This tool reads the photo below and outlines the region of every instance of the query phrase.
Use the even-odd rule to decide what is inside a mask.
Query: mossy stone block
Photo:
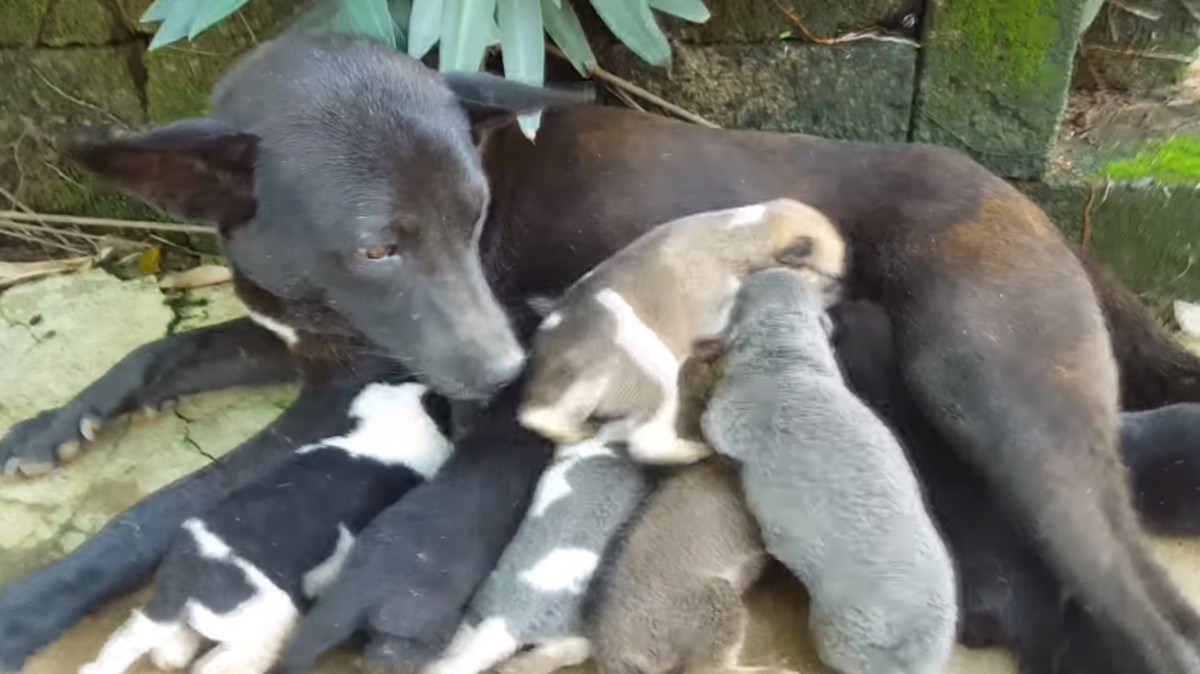
[[[908,45],[889,43],[831,47],[779,43],[771,45],[677,45],[670,70],[651,67],[623,47],[614,47],[603,61],[606,66],[670,101],[726,127],[808,133],[833,138],[875,141],[905,141],[908,132],[915,73],[916,50]]]
[[[31,46],[36,44],[41,25],[42,18],[47,8],[48,0],[0,0],[0,47],[21,46]]]
[[[789,32],[799,38],[801,32],[784,10],[798,18],[815,36],[824,38],[883,25],[895,24],[906,14],[914,12],[919,3],[912,0],[845,0],[817,2],[810,0],[781,0],[777,3],[771,0],[704,0],[712,15],[704,24],[690,23],[671,16],[658,13],[662,27],[683,42],[695,44],[739,43],[767,43],[779,41],[781,35]]]
[[[273,36],[302,7],[291,0],[252,0],[242,10],[201,34],[194,42],[183,40],[146,53],[146,96],[149,121],[153,124],[162,124],[184,118],[206,115],[210,110],[210,94],[213,86],[223,73],[244,53],[260,42]]]
[[[915,140],[962,149],[1002,176],[1017,178],[1035,178],[1046,172],[1050,148],[1066,103],[1078,33],[1084,9],[1084,0],[930,0],[926,8],[926,36],[923,43],[924,58],[914,130]]]
[[[1200,299],[1200,220],[1195,215],[1200,212],[1200,191],[1193,187],[1171,187],[1144,183],[1089,184],[1079,179],[1052,174],[1045,181],[1017,183],[1018,187],[1042,207],[1071,241],[1081,241],[1086,211],[1090,222],[1090,250],[1124,282],[1153,306],[1162,307],[1174,299]]]
[[[0,145],[9,150],[0,156],[0,184],[4,184],[34,209],[49,212],[114,217],[155,218],[156,212],[133,200],[116,195],[110,190],[96,191],[87,175],[61,154],[64,139],[81,127],[137,128],[145,122],[140,96],[128,64],[137,55],[128,48],[89,47],[85,48],[0,51],[0,110]]]
[[[1200,17],[1190,11],[1185,0],[1139,0],[1135,5],[1139,12],[1134,12],[1109,2],[1099,11],[1095,20],[1081,40],[1075,73],[1075,84],[1079,88],[1122,91],[1142,95],[1177,84],[1183,79],[1189,62],[1200,56]]]
[[[115,5],[109,0],[50,0],[40,38],[39,43],[47,46],[92,45],[112,44],[128,38],[130,34]]]

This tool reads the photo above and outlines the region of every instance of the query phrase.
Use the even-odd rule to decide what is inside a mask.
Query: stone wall
[[[14,193],[25,203],[38,211],[84,215],[162,219],[165,215],[141,204],[105,191],[95,191],[88,177],[61,157],[62,145],[80,128],[94,127],[138,128],[205,113],[209,91],[217,77],[241,52],[268,36],[298,8],[296,0],[255,0],[235,18],[201,35],[195,42],[181,42],[150,53],[146,50],[152,30],[137,20],[150,0],[0,0],[0,141],[0,184]]]

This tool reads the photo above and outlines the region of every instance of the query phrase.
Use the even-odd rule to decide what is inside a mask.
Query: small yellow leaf
[[[161,257],[161,246],[153,246],[145,251],[138,257],[137,264],[139,271],[146,275],[150,275],[158,273],[160,267]]]

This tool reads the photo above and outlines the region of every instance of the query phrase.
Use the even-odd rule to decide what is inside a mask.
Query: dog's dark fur
[[[384,352],[448,395],[485,397],[520,367],[515,337],[501,309],[531,294],[556,295],[585,271],[656,224],[687,214],[789,196],[818,207],[837,224],[852,250],[847,296],[879,301],[893,320],[901,372],[918,405],[993,490],[1106,633],[1127,637],[1155,674],[1200,669],[1192,637],[1199,621],[1144,549],[1116,454],[1118,380],[1106,324],[1112,333],[1126,403],[1148,407],[1200,399],[1200,362],[1172,344],[1118,285],[1082,265],[1040,210],[1007,184],[957,152],[921,145],[851,143],[794,135],[708,129],[630,111],[589,106],[547,111],[535,145],[503,118],[577,97],[537,91],[481,75],[438,76],[405,55],[363,40],[289,38],[263,45],[217,87],[213,118],[181,122],[137,136],[95,143],[79,153],[84,163],[120,187],[186,217],[217,223],[237,278],[237,289],[251,309],[293,329],[311,400],[329,387],[348,386],[362,357]],[[58,564],[40,570],[0,593],[0,663],[15,668],[101,600],[137,583],[165,550],[168,532],[288,452],[288,443],[315,440],[309,429],[283,440],[276,424],[249,447],[147,499]],[[68,406],[14,429],[0,447],[0,461],[13,468],[50,461],[59,445],[80,439],[80,423],[98,400],[151,401],[176,388],[162,377],[169,372],[197,390],[279,376],[277,369],[245,365],[261,356],[280,362],[279,346],[234,333],[239,323],[210,329],[211,339],[234,338],[245,356],[221,361],[221,370],[200,378],[194,372],[210,366],[179,350],[189,341],[177,336],[116,367]]]
[[[520,390],[514,385],[501,392],[480,420],[457,444],[456,450],[437,475],[375,518],[361,533],[336,583],[328,589],[299,627],[282,658],[280,671],[290,674],[306,673],[323,652],[344,641],[360,628],[368,633],[367,659],[393,666],[414,666],[434,659],[442,652],[460,624],[473,592],[492,570],[523,517],[536,482],[552,456],[553,445],[517,424],[515,411]]]
[[[834,341],[839,361],[852,389],[885,419],[901,439],[925,487],[926,496],[955,559],[960,588],[959,642],[972,647],[1004,646],[1016,652],[1023,674],[1131,674],[1148,670],[1134,660],[1117,660],[1120,649],[1105,641],[1087,614],[1083,613],[1026,538],[998,506],[978,472],[963,462],[942,438],[913,399],[900,373],[889,317],[880,305],[864,301],[849,301],[830,310],[836,329]],[[1200,449],[1200,404],[1178,404],[1154,410],[1121,414],[1121,453],[1135,476],[1146,482],[1167,487],[1175,474],[1182,477],[1175,485],[1196,484],[1194,469]],[[1178,492],[1168,492],[1161,502],[1140,495],[1134,500],[1145,523],[1154,530],[1195,533],[1200,522],[1200,504]]]

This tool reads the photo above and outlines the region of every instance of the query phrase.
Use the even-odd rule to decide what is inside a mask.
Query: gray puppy
[[[541,478],[528,511],[516,535],[505,550],[496,567],[472,599],[463,624],[441,659],[426,666],[425,674],[477,674],[507,660],[505,671],[523,674],[544,674],[588,660],[591,646],[583,634],[583,604],[593,576],[610,543],[633,514],[649,489],[644,467],[596,440],[560,447],[553,462]],[[524,646],[533,646],[532,650],[511,658]]]
[[[813,600],[810,620],[819,654],[825,663],[841,671],[856,674],[932,674],[942,670],[954,641],[957,612],[954,571],[947,551],[926,510],[917,480],[899,443],[872,411],[846,388],[828,338],[829,322],[818,298],[787,270],[770,270],[749,276],[738,293],[726,338],[724,374],[700,423],[715,451],[738,462],[747,501],[760,524],[768,552],[787,566],[806,586]]]
[[[786,674],[781,670],[737,666],[749,618],[741,596],[760,577],[768,560],[758,529],[741,496],[736,476],[715,457],[679,469],[663,481],[634,521],[628,535],[596,582],[596,606],[588,621],[588,633],[601,674],[665,674],[675,671]]]

